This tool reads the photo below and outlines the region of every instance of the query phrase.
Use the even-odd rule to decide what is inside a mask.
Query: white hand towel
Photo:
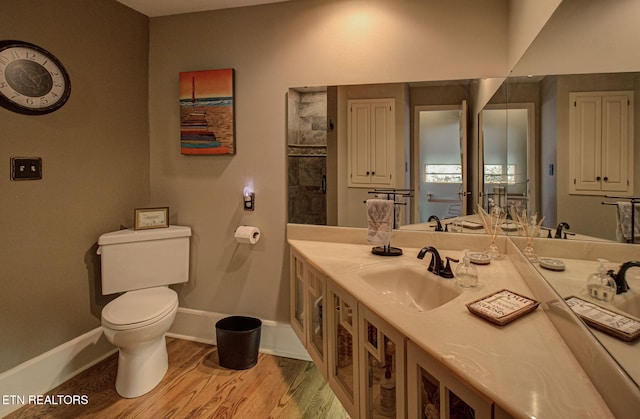
[[[616,234],[618,242],[625,242],[632,239],[631,228],[631,216],[632,204],[629,202],[617,202],[617,225]],[[640,238],[640,204],[636,204],[635,206],[634,222],[635,238]]]
[[[368,234],[368,239],[370,242],[379,243],[385,245],[389,245],[394,219],[394,202],[390,200],[374,199],[367,200]]]

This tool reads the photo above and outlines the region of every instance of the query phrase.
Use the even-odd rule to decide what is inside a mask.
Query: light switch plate
[[[38,157],[11,157],[11,180],[37,180],[42,179],[42,159]]]

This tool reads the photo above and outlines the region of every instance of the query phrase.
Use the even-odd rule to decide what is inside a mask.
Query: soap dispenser
[[[455,272],[456,281],[457,285],[463,288],[472,288],[477,286],[478,282],[478,275],[477,268],[471,264],[471,260],[469,256],[469,249],[464,249],[465,255],[461,264],[456,267]]]
[[[597,259],[600,264],[598,268],[598,272],[589,275],[587,282],[587,289],[590,296],[598,301],[611,302],[616,294],[617,289],[615,281],[608,273],[604,265],[607,260],[601,259]]]

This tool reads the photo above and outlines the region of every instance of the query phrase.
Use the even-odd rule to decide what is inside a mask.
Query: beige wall
[[[62,109],[44,116],[23,116],[0,107],[0,296],[0,373],[100,325],[100,295],[96,296],[96,241],[99,234],[131,224],[134,207],[148,205],[149,189],[147,86],[148,19],[110,0],[3,0],[0,18],[0,39],[16,39],[34,43],[50,51],[60,59],[70,74],[72,86],[71,97]],[[10,156],[35,156],[43,158],[43,180],[18,182],[9,180]]]
[[[151,197],[153,202],[169,204],[180,222],[194,229],[191,281],[180,288],[181,306],[222,313],[251,315],[273,320],[288,321],[288,255],[285,236],[286,216],[286,92],[290,86],[377,83],[417,80],[459,79],[506,75],[506,1],[455,0],[451,1],[308,0],[150,19],[150,73]],[[236,89],[237,155],[221,157],[181,156],[178,147],[177,77],[180,71],[221,68],[232,67],[236,69]],[[232,231],[240,224],[257,225],[263,230],[263,239],[253,248],[236,245]],[[241,193],[245,184],[253,182],[256,193],[256,210],[250,214],[242,210]]]

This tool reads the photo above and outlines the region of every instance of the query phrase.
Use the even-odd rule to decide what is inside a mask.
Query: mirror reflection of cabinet
[[[326,317],[323,312],[324,298],[326,291],[326,277],[307,264],[301,256],[292,251],[291,256],[291,325],[296,334],[306,348],[310,356],[325,378],[327,378],[326,357],[327,350],[326,329]]]
[[[493,413],[494,406],[493,402],[467,386],[455,377],[436,360],[428,355],[413,343],[407,342],[407,384],[408,418],[426,418],[430,419],[447,418],[472,418],[489,419],[494,417]],[[500,414],[495,417],[505,417],[499,408]]]
[[[405,338],[385,322],[362,305],[359,305],[359,329],[360,363],[362,367],[360,371],[360,396],[361,412],[360,417],[367,418],[406,418],[405,397]]]
[[[393,186],[392,174],[393,174],[395,139],[395,99],[359,99],[348,101],[349,116],[348,121],[348,132],[349,172],[348,187],[389,186]]]
[[[618,91],[616,92],[588,92],[570,93],[570,151],[573,157],[570,161],[570,193],[574,194],[603,195],[607,193],[633,194],[633,91]]]
[[[351,417],[359,417],[358,365],[357,353],[358,339],[357,333],[358,319],[357,301],[349,294],[333,283],[329,283],[327,287],[328,343],[329,347],[328,356],[328,380],[332,389]]]

